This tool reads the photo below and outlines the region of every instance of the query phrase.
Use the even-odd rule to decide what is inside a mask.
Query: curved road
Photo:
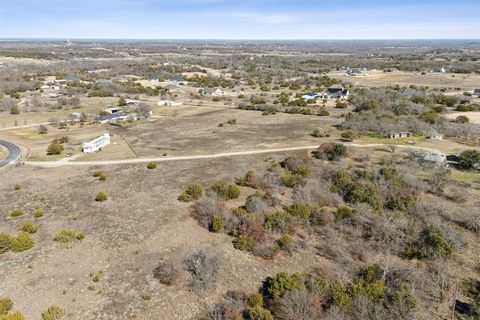
[[[19,158],[21,154],[21,149],[17,146],[14,144],[4,140],[0,140],[0,145],[5,147],[7,149],[8,153],[7,157],[5,159],[1,160],[0,161],[0,168],[7,165],[11,162]]]
[[[222,153],[201,155],[182,156],[164,157],[147,157],[118,160],[81,161],[68,161],[68,158],[57,161],[26,161],[25,164],[40,167],[78,166],[89,166],[112,165],[126,164],[145,163],[153,161],[158,162],[209,159],[249,155],[264,154],[281,152],[305,150],[312,150],[317,149],[319,144],[312,146],[286,147],[284,148],[266,149]],[[382,147],[387,146],[387,144],[375,143],[363,144],[347,143],[344,145],[357,148],[378,147]],[[410,149],[440,152],[442,151],[422,147],[401,145],[395,145],[400,149]]]

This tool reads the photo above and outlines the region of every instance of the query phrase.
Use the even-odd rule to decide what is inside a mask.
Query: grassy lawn
[[[18,129],[14,131],[10,131],[19,138],[23,140],[35,140],[48,139],[48,133],[46,134],[39,134],[37,129],[35,128],[27,128],[23,129]]]
[[[480,185],[480,172],[464,171],[459,170],[451,168],[451,178],[454,180],[467,183],[478,184]]]
[[[44,156],[36,157],[29,160],[40,161],[57,161],[62,159],[66,156],[66,152],[62,152],[61,154],[55,155],[47,155],[45,154]]]
[[[427,140],[426,137],[422,136],[413,136],[406,138],[389,139],[384,137],[380,135],[372,134],[365,134],[367,135],[362,135],[359,139],[359,140],[371,143],[389,143],[403,145],[407,145],[409,141],[413,141],[415,143],[423,142],[423,141]]]

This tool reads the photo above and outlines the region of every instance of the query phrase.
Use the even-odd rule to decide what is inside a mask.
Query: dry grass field
[[[325,72],[345,63],[356,65],[381,62],[379,56],[371,59],[364,51],[342,53],[293,47],[262,50],[256,45],[236,53],[227,46],[181,49],[172,45],[150,48],[106,45],[95,49],[103,58],[89,58],[89,45],[80,59],[51,61],[0,57],[0,61],[32,70],[52,82],[61,71],[91,80],[84,89],[70,82],[64,91],[81,99],[61,108],[57,100],[41,96],[36,82],[29,90],[2,94],[6,105],[0,114],[0,139],[11,141],[23,149],[20,163],[0,168],[0,300],[8,296],[27,319],[41,319],[41,312],[54,303],[64,308],[68,320],[231,319],[274,319],[253,315],[258,306],[276,319],[297,319],[280,315],[290,300],[292,310],[299,305],[318,309],[304,319],[416,319],[449,318],[454,299],[471,304],[470,297],[457,285],[469,277],[478,279],[480,220],[480,170],[462,164],[462,151],[480,148],[459,143],[442,125],[453,125],[460,133],[462,124],[451,121],[435,122],[441,117],[452,119],[465,114],[473,124],[480,124],[480,112],[451,112],[456,106],[441,108],[430,122],[426,111],[449,102],[437,99],[440,92],[456,96],[479,87],[480,74],[467,74],[372,71],[358,77],[346,77],[343,72]],[[176,73],[185,76],[208,75],[211,86],[233,86],[221,98],[203,97],[193,83],[181,87],[182,93],[169,94],[140,87],[154,88],[168,84],[143,80],[154,74],[166,79]],[[214,252],[220,262],[219,274],[204,278],[204,287],[191,285],[197,275],[183,259],[202,249]],[[145,119],[111,124],[95,123],[95,117],[104,109],[119,104],[119,98],[135,99],[150,106],[153,113],[149,118],[146,106],[125,106],[125,113],[145,114]],[[329,77],[350,84],[352,95],[344,107],[333,99],[309,104],[299,101],[306,92],[323,90],[334,83]],[[300,272],[301,283],[274,297],[272,278],[281,272]],[[426,86],[429,101],[417,102],[393,90],[376,87],[395,86]],[[48,124],[48,132],[40,134],[38,126],[54,118],[64,120],[73,112],[86,113],[88,121],[68,124],[65,128]],[[109,132],[112,142],[93,154],[82,154],[82,144]],[[228,299],[231,305],[243,301],[237,316],[227,307],[222,315],[201,317]],[[15,250],[15,237],[27,231],[36,243],[23,251]],[[422,155],[428,147],[452,157],[440,165]],[[45,152],[54,139],[66,139],[63,153],[49,156]],[[266,150],[321,145],[316,151],[253,153]],[[408,138],[388,139],[384,135],[390,132],[412,131]],[[131,82],[95,83],[99,79],[125,79],[127,75],[136,75]],[[157,106],[159,100],[173,100],[184,104],[177,107]],[[74,228],[73,236],[63,243],[57,233]],[[438,127],[445,140],[437,141],[426,138]],[[260,291],[265,303],[254,305],[250,295]],[[173,260],[172,274],[163,266],[164,278],[155,270]],[[11,99],[18,103],[20,114],[12,115]],[[329,116],[305,115],[320,112],[320,104],[329,112]],[[199,197],[187,193],[194,183]],[[371,270],[378,277],[374,282],[366,277]],[[31,221],[39,230],[24,231]],[[0,146],[0,160],[7,156],[7,150]],[[215,269],[214,262],[207,260],[206,268]],[[398,66],[407,61],[399,54]],[[98,76],[93,69],[107,68]],[[114,97],[87,97],[94,94]],[[244,298],[233,298],[231,291]]]
[[[469,118],[469,122],[472,123],[476,124],[480,124],[480,112],[455,112],[445,115],[444,117],[451,120],[455,120],[458,116],[465,116]]]
[[[427,86],[430,88],[446,88],[452,90],[456,88],[461,88],[462,91],[457,91],[460,93],[478,88],[480,81],[480,74],[469,74],[433,73],[428,73],[423,75],[419,72],[406,72],[398,71],[389,73],[385,73],[382,71],[369,71],[364,75],[350,77],[346,76],[344,72],[333,72],[328,74],[329,76],[352,84],[360,87],[364,86],[369,87],[396,86],[408,86],[412,85],[417,86]]]
[[[192,181],[208,183],[221,178],[229,178],[243,174],[250,169],[264,169],[268,164],[262,156],[162,164],[157,170],[148,170],[144,165],[101,168],[108,178],[104,182],[92,177],[93,167],[73,170],[68,168],[42,169],[27,167],[10,168],[0,172],[0,206],[2,231],[15,233],[22,221],[32,218],[32,211],[38,207],[45,208],[45,216],[34,221],[40,228],[34,236],[36,243],[34,248],[20,254],[4,253],[0,265],[0,292],[8,292],[16,307],[29,319],[36,319],[39,311],[54,303],[62,305],[68,312],[67,319],[192,319],[228,290],[234,289],[254,292],[263,278],[279,271],[301,271],[311,265],[326,262],[308,250],[299,252],[294,259],[283,258],[270,262],[236,250],[232,246],[229,237],[212,234],[198,225],[189,215],[189,205],[178,202],[176,198],[183,188]],[[181,288],[161,286],[151,273],[160,260],[171,256],[188,254],[199,248],[216,248],[222,253],[223,265],[217,289],[199,294]],[[85,239],[65,244],[53,242],[55,232],[66,228],[73,228],[86,234]],[[98,191],[107,191],[110,200],[103,203],[94,202]],[[25,215],[17,218],[10,217],[8,212],[16,208],[24,209]],[[22,190],[14,191],[14,184],[22,184]],[[99,282],[92,278],[100,272]],[[281,159],[286,154],[273,157]],[[238,202],[245,201],[246,194]]]
[[[332,126],[342,120],[331,117],[325,117],[298,115],[292,115],[281,113],[270,116],[263,116],[261,112],[247,111],[230,108],[192,107],[186,106],[176,109],[170,109],[162,112],[159,120],[141,125],[129,127],[125,129],[121,128],[114,131],[126,140],[138,156],[160,156],[165,153],[169,155],[190,155],[237,151],[266,148],[309,145],[317,143],[322,140],[310,136],[313,130],[322,127],[334,134],[337,130]],[[236,124],[228,124],[227,122],[236,118]]]

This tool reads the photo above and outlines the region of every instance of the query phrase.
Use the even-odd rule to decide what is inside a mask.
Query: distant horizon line
[[[63,41],[72,41],[103,40],[132,41],[480,41],[480,38],[361,38],[357,39],[353,38],[327,39],[329,38],[322,39],[306,38],[302,39],[300,38],[296,39],[290,38],[291,39],[273,38],[258,39],[238,38],[239,39],[231,38],[94,38],[84,37],[80,38],[66,37],[0,37],[0,41],[23,40],[40,40]]]

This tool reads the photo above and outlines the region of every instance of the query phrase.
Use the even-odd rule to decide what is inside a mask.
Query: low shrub
[[[248,235],[240,235],[240,236],[234,239],[233,242],[234,247],[239,250],[244,251],[252,251],[252,250],[256,243],[256,241],[252,236]]]
[[[65,243],[70,242],[76,240],[82,240],[85,236],[84,232],[77,233],[75,229],[65,229],[57,232],[54,237],[54,241]]]
[[[0,233],[0,254],[2,254],[10,250],[11,249],[10,242],[10,235],[9,235],[5,233]]]
[[[251,307],[260,306],[264,305],[263,304],[263,297],[262,295],[258,293],[253,293],[255,294],[251,294],[248,299],[248,302]]]
[[[98,202],[103,202],[108,200],[108,194],[105,192],[102,191],[100,192],[96,195],[95,200]]]
[[[24,212],[20,209],[17,208],[17,209],[12,210],[10,214],[13,217],[18,217],[24,214]]]
[[[17,235],[17,237],[10,236],[10,249],[14,252],[19,253],[17,252],[22,252],[30,249],[34,246],[35,242],[34,240],[29,233],[22,231]]]
[[[342,205],[338,207],[334,214],[335,219],[337,220],[341,220],[348,219],[353,217],[354,211],[352,207]]]
[[[274,319],[271,313],[268,309],[263,308],[262,306],[257,305],[250,309],[249,314],[249,319],[254,320],[272,320]]]
[[[184,264],[187,270],[191,275],[188,280],[188,286],[193,289],[202,292],[216,284],[221,266],[221,259],[218,254],[209,250],[202,249],[193,253],[184,260]]]
[[[156,169],[157,167],[157,163],[155,162],[150,162],[149,164],[148,162],[147,169],[153,170],[151,169]]]
[[[64,149],[63,145],[58,142],[53,142],[55,143],[50,144],[48,148],[47,149],[47,155],[56,155],[61,154],[64,150]]]
[[[23,187],[19,184],[17,184],[14,186],[14,190],[18,191],[19,190]]]
[[[218,195],[226,200],[230,200],[237,199],[240,195],[240,190],[238,186],[234,184],[230,184],[228,185],[224,183],[226,182],[221,181],[217,181],[211,186],[211,190],[218,194]]]
[[[217,233],[219,233],[223,231],[224,227],[224,222],[222,218],[223,217],[217,216],[213,218],[213,219],[210,226],[210,231]]]
[[[175,284],[180,281],[181,268],[177,265],[172,262],[166,261],[162,261],[153,271],[154,278],[158,279],[161,283],[170,286]]]
[[[38,218],[43,217],[44,213],[44,210],[41,208],[36,208],[34,212],[33,213],[34,218]]]
[[[311,206],[305,203],[296,202],[298,203],[293,203],[293,204],[286,208],[286,212],[291,215],[300,219],[305,222],[308,221],[309,218],[312,211],[312,210]]]
[[[104,173],[102,171],[98,170],[97,170],[93,172],[93,177],[101,177],[99,176],[104,175]]]
[[[6,315],[11,309],[13,307],[13,303],[11,299],[9,298],[3,298],[1,299],[0,300],[0,315]]]
[[[203,193],[203,187],[199,184],[192,184],[188,185],[184,192],[178,197],[178,200],[182,202],[189,202],[200,199],[202,197]]]
[[[290,235],[286,234],[276,241],[277,245],[278,243],[279,248],[286,252],[288,255],[292,255],[295,249],[295,243],[293,239]]]
[[[430,225],[422,230],[419,241],[417,243],[409,245],[405,251],[404,256],[409,259],[415,258],[422,259],[434,257],[438,256],[445,257],[451,256],[454,252],[454,248],[446,239],[442,230],[439,226],[435,225]]]
[[[21,312],[17,311],[14,312],[6,315],[0,315],[0,320],[25,320],[25,318]]]
[[[32,221],[28,220],[23,222],[21,227],[20,230],[31,234],[36,233],[38,230],[38,226],[34,225]]]
[[[57,320],[62,319],[65,315],[65,310],[59,306],[57,305],[53,305],[49,307],[43,312],[42,313],[42,320]]]
[[[279,297],[283,296],[287,292],[299,288],[303,285],[303,281],[302,277],[299,273],[295,273],[289,274],[286,272],[280,272],[272,278],[268,285],[268,292],[274,297]]]

